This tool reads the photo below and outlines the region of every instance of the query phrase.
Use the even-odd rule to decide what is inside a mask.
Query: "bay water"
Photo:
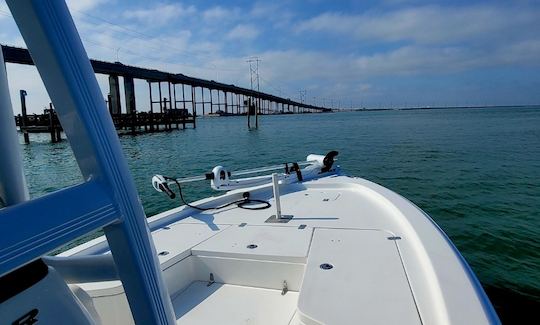
[[[235,170],[303,160],[310,153],[325,153],[331,150],[339,151],[339,163],[346,174],[365,178],[392,189],[415,203],[432,217],[450,237],[478,276],[504,323],[515,323],[528,315],[536,315],[540,305],[540,107],[370,111],[318,114],[261,116],[259,130],[247,130],[246,117],[199,118],[195,129],[120,137],[122,145],[146,212],[150,216],[181,204],[153,190],[149,179],[155,174],[183,177],[202,174],[221,164]],[[81,181],[81,176],[67,141],[51,144],[47,134],[33,134],[29,145],[21,144],[27,180],[32,198]],[[217,194],[210,190],[209,183],[192,183],[184,188],[184,196],[190,201]]]

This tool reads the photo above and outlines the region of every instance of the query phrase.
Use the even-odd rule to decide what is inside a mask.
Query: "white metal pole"
[[[117,221],[103,228],[119,275],[126,293],[133,317],[137,324],[176,324],[176,319],[168,291],[164,281],[144,211],[138,197],[137,191],[114,127],[88,57],[67,6],[64,1],[50,0],[6,0],[8,5],[55,107],[85,181],[98,186],[110,196],[118,215]],[[66,202],[65,210],[70,210],[76,202]],[[91,199],[93,197],[81,197],[80,200]]]
[[[276,219],[281,219],[282,216],[281,213],[280,197],[279,188],[278,176],[277,172],[272,174],[273,192],[275,201],[276,215]]]
[[[25,180],[22,164],[20,148],[9,91],[7,75],[2,51],[0,48],[0,153],[0,207],[12,205],[28,200],[29,196]]]

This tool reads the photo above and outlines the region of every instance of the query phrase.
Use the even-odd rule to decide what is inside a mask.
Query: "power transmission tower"
[[[300,99],[301,103],[304,103],[306,100],[307,90],[305,89],[301,89],[300,91],[299,89],[300,95]]]
[[[256,84],[258,93],[260,91],[259,74],[259,63],[261,60],[257,57],[252,57],[245,61],[249,63],[250,71],[250,78],[251,90],[255,90],[253,88],[254,76],[256,79]]]
[[[259,63],[261,60],[257,57],[252,57],[245,61],[249,63],[250,73],[250,80],[251,90],[254,90],[254,84],[253,86],[254,81],[254,77],[256,78],[257,94],[257,107],[255,107],[255,121],[256,125],[255,128],[258,128],[258,115],[260,107],[261,101],[259,96],[260,88],[259,67]],[[250,124],[250,120],[249,107],[248,109],[248,128]]]

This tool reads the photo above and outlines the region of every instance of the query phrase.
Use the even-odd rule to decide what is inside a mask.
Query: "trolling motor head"
[[[322,173],[330,171],[335,161],[335,157],[338,155],[338,151],[329,151],[325,156],[321,155],[313,154],[308,155],[306,159],[308,161],[312,161],[316,162],[316,164],[321,166],[321,173]]]
[[[156,175],[152,177],[152,185],[156,191],[161,192],[165,192],[172,200],[176,197],[175,193],[169,188],[167,181],[167,177],[166,177],[162,175]]]

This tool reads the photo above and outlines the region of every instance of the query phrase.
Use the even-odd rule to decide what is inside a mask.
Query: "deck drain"
[[[333,268],[333,265],[328,263],[324,263],[320,265],[320,268],[324,270],[329,270]]]
[[[258,247],[258,245],[254,244],[251,244],[247,245],[247,248],[250,249],[254,249]]]
[[[158,255],[163,256],[167,255],[170,253],[167,251],[163,251],[158,254]]]

